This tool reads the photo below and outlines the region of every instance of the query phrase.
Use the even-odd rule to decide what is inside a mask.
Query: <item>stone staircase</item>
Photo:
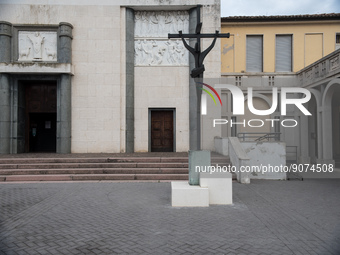
[[[104,157],[100,155],[96,156],[89,154],[84,157],[72,157],[72,153],[64,157],[59,154],[52,158],[42,154],[43,157],[36,156],[31,158],[18,156],[14,157],[0,157],[0,182],[18,182],[41,181],[160,181],[183,180],[188,180],[188,156],[178,156],[174,155],[158,156],[140,156],[134,157],[133,155],[128,157],[123,154]],[[218,154],[212,157],[212,165],[229,166],[229,159]]]

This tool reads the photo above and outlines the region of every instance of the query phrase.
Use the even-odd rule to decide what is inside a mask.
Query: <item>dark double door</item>
[[[57,121],[57,87],[55,82],[32,82],[25,85],[25,109],[26,114],[25,121],[26,125],[25,144],[25,152],[56,152],[56,133],[57,129],[56,125]]]
[[[152,110],[151,113],[151,152],[174,152],[174,121],[173,110]]]

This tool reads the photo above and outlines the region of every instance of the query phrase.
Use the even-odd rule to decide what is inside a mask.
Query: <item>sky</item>
[[[264,16],[277,15],[290,15],[309,14],[332,13],[340,13],[340,0],[221,0],[221,17],[234,16]]]

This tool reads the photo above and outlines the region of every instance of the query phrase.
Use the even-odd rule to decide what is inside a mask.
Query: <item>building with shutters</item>
[[[339,48],[340,38],[340,14],[318,14],[316,15],[269,16],[241,17],[226,17],[221,19],[222,32],[230,32],[231,36],[227,39],[222,39],[221,45],[222,77],[223,82],[237,86],[245,92],[249,86],[253,88],[253,102],[254,108],[261,110],[269,109],[272,104],[272,94],[273,88],[293,87],[300,87],[308,89],[312,95],[306,106],[313,116],[306,116],[297,108],[288,106],[286,116],[282,115],[280,111],[280,101],[275,112],[266,116],[255,116],[246,108],[245,116],[234,116],[231,108],[232,99],[229,91],[222,91],[222,98],[228,107],[222,109],[221,117],[229,120],[242,121],[241,119],[260,119],[264,121],[264,125],[260,127],[252,127],[240,125],[233,127],[222,125],[222,136],[238,136],[242,140],[257,139],[266,135],[272,137],[269,139],[285,141],[287,148],[287,159],[291,158],[303,163],[324,163],[337,161],[340,157],[340,104],[340,54]],[[298,127],[285,127],[279,124],[286,119],[295,119],[298,123]],[[275,124],[265,121],[265,119],[276,119]]]

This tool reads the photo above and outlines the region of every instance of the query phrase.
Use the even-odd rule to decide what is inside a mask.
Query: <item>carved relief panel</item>
[[[165,40],[145,39],[140,40],[135,40],[135,65],[177,65],[175,66],[182,65],[188,65],[188,53],[186,49],[185,49],[181,40]]]
[[[19,31],[18,36],[18,61],[57,61],[57,32],[41,31]]]
[[[330,71],[332,71],[337,68],[339,67],[339,61],[340,63],[339,59],[340,61],[339,55],[336,56],[330,59]]]
[[[150,65],[155,66],[169,65],[178,66],[188,65],[188,60],[189,56],[187,50],[185,49],[181,40],[168,40],[168,33],[178,33],[178,31],[182,31],[184,33],[188,33],[189,27],[189,13],[186,11],[137,11],[135,14],[135,65],[140,66]]]
[[[137,11],[135,14],[135,37],[163,37],[167,39],[168,33],[178,33],[180,30],[184,33],[188,33],[189,25],[189,15],[187,11]]]

